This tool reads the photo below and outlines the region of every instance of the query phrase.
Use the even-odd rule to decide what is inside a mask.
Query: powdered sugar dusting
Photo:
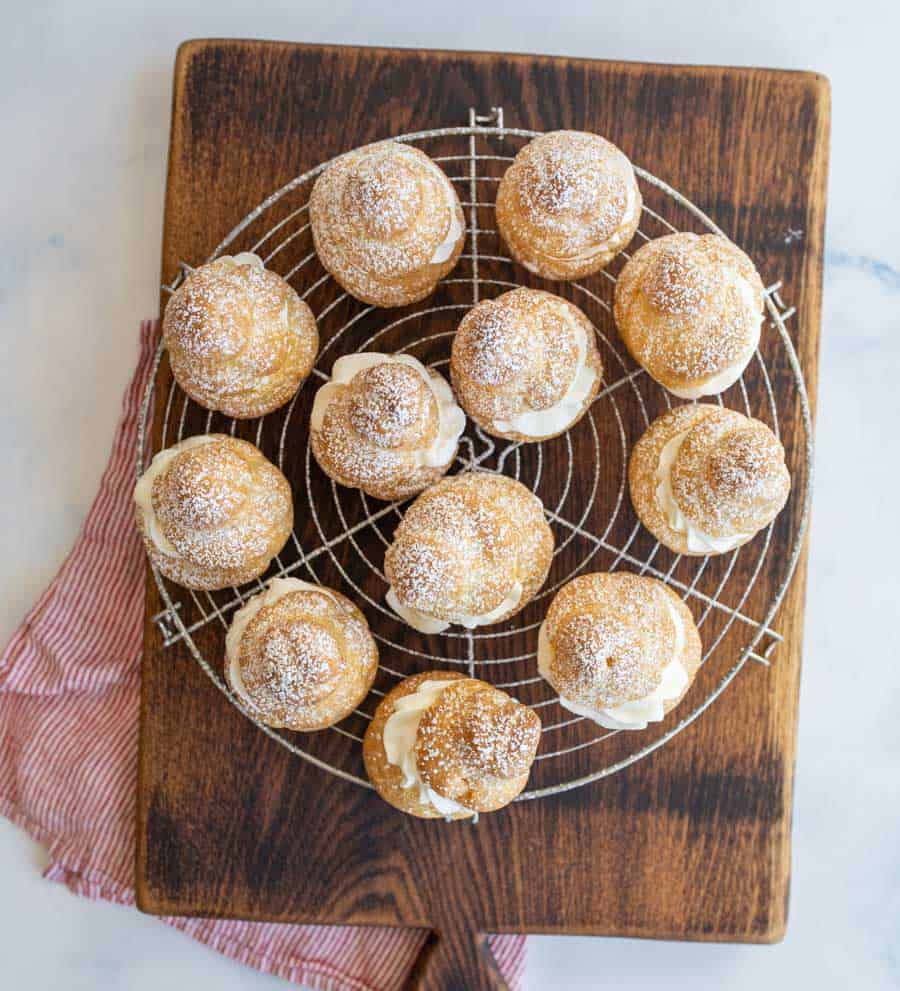
[[[578,308],[559,297],[543,291],[520,288],[505,293],[495,299],[482,301],[466,314],[454,339],[451,360],[451,369],[454,386],[465,409],[490,433],[503,433],[498,423],[514,421],[524,413],[548,409],[561,401],[572,385],[584,362],[593,368],[597,381],[602,376],[602,366],[596,346],[594,328]]]
[[[353,373],[336,365],[334,374],[340,379],[324,386],[315,401],[310,439],[314,456],[327,475],[343,485],[360,488],[374,497],[396,500],[415,494],[442,476],[451,465],[466,420],[445,380],[409,356],[359,355],[377,362]]]
[[[617,325],[632,355],[657,379],[672,389],[696,386],[749,360],[758,340],[763,301],[763,286],[759,276],[746,254],[721,236],[678,233],[656,239],[641,246],[624,268],[616,284],[614,313]]]
[[[420,149],[387,140],[352,151],[335,161],[318,179],[310,196],[310,216],[316,249],[325,268],[355,297],[380,305],[400,305],[430,290],[440,277],[456,263],[453,252],[439,267],[430,263],[456,221],[462,231],[463,217],[458,198],[445,174]]]
[[[237,651],[242,696],[269,725],[309,729],[321,728],[344,717],[363,697],[372,681],[377,663],[377,648],[362,614],[346,598],[331,590],[320,591],[309,588],[285,593],[260,608],[243,631]]]
[[[650,265],[646,278],[646,292],[649,300],[657,310],[673,314],[686,314],[696,318],[714,293],[722,290],[724,283],[724,274],[721,269],[702,264],[704,259],[694,250],[694,241],[676,238],[661,246],[656,258]]]
[[[692,425],[680,447],[671,470],[672,493],[684,515],[703,530],[717,537],[756,532],[773,520],[785,503],[790,490],[790,477],[785,464],[783,447],[771,431],[762,423],[730,410],[716,408]]]
[[[526,322],[518,318],[502,297],[497,300],[484,300],[466,314],[454,339],[455,367],[465,376],[482,385],[495,386],[509,383],[518,377],[529,365],[530,348]]]
[[[415,743],[416,763],[423,780],[438,793],[475,809],[495,808],[510,801],[525,783],[540,739],[540,720],[533,711],[485,682],[464,678],[455,681],[439,695],[434,704],[427,709],[420,722]]]
[[[598,135],[575,131],[557,131],[538,136],[520,151],[501,182],[498,194],[498,222],[503,236],[517,258],[540,274],[550,277],[574,278],[603,266],[631,239],[639,222],[641,199],[631,164],[618,148]]]
[[[259,654],[242,668],[243,682],[258,705],[264,696],[267,704],[293,707],[306,706],[318,700],[332,688],[340,663],[340,654],[337,642],[324,628],[307,621],[295,621],[269,633]]]
[[[192,271],[167,304],[163,322],[163,332],[173,372],[180,386],[201,405],[242,419],[263,415],[287,401],[310,372],[318,350],[318,332],[313,314],[288,283],[257,261],[237,264],[228,255]]]
[[[179,452],[154,482],[151,499],[158,526],[175,551],[174,555],[161,552],[147,534],[142,514],[138,511],[138,522],[151,558],[164,575],[188,587],[213,589],[246,582],[262,573],[289,537],[293,521],[291,490],[284,476],[252,444],[222,435],[212,435],[214,442]]]
[[[416,370],[400,364],[384,363],[365,370],[354,381],[350,390],[349,413],[350,422],[358,434],[382,447],[395,448],[412,444],[426,445],[432,441],[437,431],[437,403],[433,393]]]
[[[419,497],[407,511],[385,556],[385,573],[400,603],[437,619],[459,622],[462,617],[484,615],[499,607],[517,583],[525,590],[514,611],[524,606],[545,578],[554,542],[539,500],[522,484],[507,477],[484,473],[468,473],[438,482]]]
[[[624,573],[582,575],[562,588],[552,603],[545,620],[544,632],[553,650],[549,679],[559,694],[580,704],[599,709],[613,708],[626,702],[643,698],[659,686],[664,670],[674,656],[676,631],[664,597],[669,593],[655,580]]]
[[[384,154],[359,159],[346,181],[344,211],[369,233],[380,239],[395,237],[415,222],[422,207],[422,190],[420,189],[418,171],[412,167],[413,163],[394,155]]]

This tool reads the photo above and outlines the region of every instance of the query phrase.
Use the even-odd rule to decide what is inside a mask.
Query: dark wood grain
[[[136,881],[139,906],[147,912],[291,921],[417,926],[434,933],[410,983],[433,991],[502,986],[480,936],[490,932],[545,932],[758,942],[778,941],[785,931],[790,873],[790,828],[805,577],[805,554],[775,624],[784,637],[770,670],[750,664],[714,705],[665,748],[614,776],[552,799],[517,804],[472,826],[417,821],[393,811],[373,794],[327,775],[275,745],[227,704],[181,645],[163,650],[156,625],[146,622],[143,676]],[[567,126],[599,131],[699,205],[756,261],[766,283],[783,278],[785,297],[800,310],[790,329],[815,404],[829,110],[828,83],[814,74],[765,70],[659,66],[540,57],[324,47],[241,41],[195,41],[181,46],[176,66],[162,267],[163,281],[171,281],[179,260],[201,262],[241,217],[286,180],[353,146],[398,133],[468,121],[468,109],[504,104],[507,126],[544,130]],[[775,550],[744,608],[758,618],[772,594],[801,505],[794,498],[775,529]],[[780,424],[798,488],[805,482],[798,408]],[[772,351],[773,383],[783,415],[795,403],[790,368]],[[223,630],[208,626],[196,638],[208,657],[222,654]],[[748,631],[731,628],[720,651],[736,653]],[[287,472],[299,486],[302,458],[289,451]],[[147,589],[147,617],[161,609],[152,580]],[[165,396],[170,375],[164,362],[157,385]],[[586,480],[576,476],[574,498],[586,497]],[[158,403],[154,441],[159,446],[162,414]],[[742,562],[731,582],[750,581]],[[319,577],[340,580],[328,561]],[[601,569],[611,561],[598,553],[591,566]],[[628,509],[615,538],[634,521]],[[642,425],[626,424],[632,441]]]

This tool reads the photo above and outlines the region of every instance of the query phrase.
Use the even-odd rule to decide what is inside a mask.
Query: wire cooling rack
[[[394,139],[423,147],[447,172],[459,193],[467,218],[467,243],[458,266],[431,297],[412,309],[380,310],[352,299],[322,269],[313,250],[308,215],[308,193],[327,161],[278,189],[239,222],[209,257],[251,249],[292,284],[315,312],[323,345],[310,380],[286,407],[257,421],[234,421],[195,406],[167,375],[165,393],[157,395],[156,379],[164,352],[160,344],[141,410],[136,465],[138,476],[147,467],[153,410],[161,403],[161,448],[198,432],[226,432],[253,441],[284,471],[294,488],[296,528],[268,574],[251,585],[213,593],[187,591],[154,573],[164,607],[154,618],[166,646],[180,643],[231,702],[269,736],[296,755],[345,780],[367,787],[359,743],[378,700],[403,677],[432,668],[460,669],[502,687],[539,712],[544,729],[529,788],[518,801],[558,794],[616,772],[664,745],[708,708],[750,661],[763,677],[782,638],[772,624],[798,561],[809,512],[812,464],[812,430],[803,374],[784,323],[796,312],[782,301],[777,282],[766,289],[767,321],[756,356],[740,381],[717,400],[765,421],[786,444],[789,461],[802,466],[786,511],[745,547],[710,559],[675,556],[650,537],[633,515],[626,492],[627,459],[632,446],[653,418],[672,407],[673,398],[632,362],[617,337],[611,315],[612,287],[628,253],[624,251],[606,270],[580,282],[548,287],[577,303],[594,323],[605,368],[604,385],[587,415],[564,436],[539,445],[499,441],[469,424],[453,471],[488,470],[516,477],[541,497],[558,546],[545,588],[521,614],[500,626],[423,637],[402,624],[384,604],[383,553],[402,514],[402,505],[375,502],[359,492],[338,487],[321,473],[310,454],[307,426],[314,392],[340,354],[362,350],[409,352],[446,374],[452,337],[460,318],[472,304],[522,284],[544,285],[509,259],[495,227],[494,199],[499,179],[521,146],[540,132],[504,127],[502,107],[488,114],[470,112],[468,125],[403,134]],[[640,732],[608,731],[561,708],[552,690],[536,673],[537,630],[552,596],[568,580],[581,572],[621,568],[659,578],[679,593],[693,611],[705,647],[702,668],[684,702],[665,721]],[[363,609],[379,644],[381,664],[373,692],[354,714],[332,729],[310,735],[274,730],[255,719],[229,691],[222,676],[225,631],[234,612],[273,577],[294,576],[339,588]],[[636,166],[645,203],[634,245],[676,230],[723,232],[699,209],[664,182]],[[182,262],[177,278],[163,290],[173,293],[192,266]]]

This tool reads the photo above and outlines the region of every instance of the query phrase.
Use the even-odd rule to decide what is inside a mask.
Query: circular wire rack
[[[433,668],[458,668],[501,687],[538,711],[544,728],[529,787],[518,801],[558,794],[614,773],[665,745],[710,706],[750,661],[764,672],[782,638],[772,624],[799,558],[809,512],[812,466],[812,429],[803,374],[784,322],[796,312],[781,301],[778,282],[766,289],[767,320],[757,353],[741,380],[724,393],[729,405],[766,422],[785,443],[789,462],[800,466],[786,511],[750,543],[727,554],[701,559],[668,552],[641,527],[626,496],[627,459],[632,445],[654,418],[672,407],[673,397],[632,361],[616,336],[610,308],[617,273],[630,255],[625,251],[606,269],[585,280],[551,287],[580,306],[594,323],[605,370],[603,386],[587,415],[565,435],[539,445],[500,441],[469,424],[452,471],[498,471],[519,479],[540,496],[557,541],[553,565],[545,587],[521,614],[498,626],[423,636],[405,626],[384,603],[383,553],[402,514],[401,504],[382,504],[327,480],[310,455],[307,425],[314,392],[340,354],[363,350],[410,353],[444,373],[456,324],[475,302],[523,284],[545,285],[507,257],[494,223],[494,199],[499,179],[521,146],[541,132],[504,127],[502,107],[483,116],[471,109],[468,125],[401,134],[394,139],[421,147],[445,170],[458,191],[467,219],[466,245],[459,263],[433,295],[415,307],[382,311],[354,300],[322,269],[312,247],[307,196],[327,161],[280,187],[238,223],[209,257],[251,249],[295,287],[317,316],[322,345],[310,382],[281,410],[255,421],[234,421],[196,406],[168,376],[158,397],[156,379],[165,349],[159,346],[140,414],[136,474],[145,471],[155,407],[161,420],[161,449],[197,432],[225,432],[252,441],[285,472],[294,489],[296,527],[291,539],[265,576],[250,585],[211,593],[189,591],[154,573],[164,608],[154,617],[166,646],[180,643],[235,707],[288,751],[341,778],[367,788],[359,743],[378,700],[402,678]],[[580,572],[620,568],[663,579],[691,606],[705,646],[701,670],[684,703],[661,723],[639,732],[609,731],[562,708],[552,690],[536,673],[537,630],[551,598],[562,585]],[[363,608],[379,646],[381,664],[373,691],[350,718],[316,735],[275,730],[257,720],[227,688],[222,675],[223,636],[232,614],[272,578],[291,575],[338,588]],[[636,166],[645,203],[634,245],[677,230],[724,233],[699,209],[660,179]],[[177,278],[163,290],[173,293],[192,266],[182,262]]]

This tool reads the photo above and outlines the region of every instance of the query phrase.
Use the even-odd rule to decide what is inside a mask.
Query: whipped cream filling
[[[428,264],[440,264],[450,258],[463,229],[457,215],[456,204],[457,200],[455,191],[449,180],[440,168],[435,163],[430,163],[440,180],[444,191],[446,206],[450,213],[451,220],[448,232],[444,240],[436,249]]]
[[[689,684],[689,676],[680,659],[685,645],[685,632],[682,618],[672,602],[667,601],[666,605],[675,627],[675,644],[672,658],[663,670],[659,685],[644,697],[607,708],[599,708],[559,696],[560,705],[570,712],[588,718],[609,730],[644,730],[650,722],[660,722],[665,716],[665,704],[679,697]],[[539,673],[549,682],[554,651],[545,633],[545,624],[539,630],[538,663]]]
[[[751,341],[738,358],[721,371],[705,380],[700,386],[680,388],[668,387],[670,392],[682,399],[696,399],[706,396],[718,395],[734,384],[742,375],[759,344],[763,318],[763,314],[760,310]],[[757,301],[752,285],[738,273],[734,271],[731,280],[748,312],[753,315],[756,311]]]
[[[502,432],[517,432],[529,437],[542,438],[557,434],[568,428],[580,415],[597,377],[594,367],[587,363],[587,336],[584,327],[567,312],[564,317],[577,336],[578,357],[575,374],[567,391],[557,403],[545,409],[528,409],[507,420],[494,420],[495,427]]]
[[[675,499],[671,484],[671,468],[689,431],[683,431],[667,442],[662,449],[654,477],[657,482],[655,497],[671,529],[686,536],[688,548],[690,552],[715,554],[729,551],[749,539],[753,534],[739,533],[726,537],[717,537],[708,533],[691,521],[683,512]]]
[[[228,255],[220,256],[216,261],[223,261],[232,264],[233,266],[248,265],[252,265],[263,268],[264,264],[261,258],[253,252],[241,252],[234,255]]]
[[[455,616],[450,620],[437,619],[417,609],[403,605],[391,586],[386,594],[386,601],[390,608],[411,627],[425,634],[435,634],[445,631],[453,622],[468,629],[472,629],[493,623],[504,613],[518,605],[522,594],[522,584],[516,582],[502,602],[494,609],[484,614],[476,615],[462,613]]]
[[[447,464],[452,457],[466,424],[465,414],[456,402],[449,384],[440,376],[432,376],[422,363],[411,355],[401,354],[394,355],[371,352],[361,352],[340,357],[333,366],[331,381],[320,387],[315,396],[311,418],[311,429],[321,430],[327,407],[334,397],[338,386],[347,385],[358,373],[381,364],[390,363],[403,364],[417,371],[432,392],[437,403],[439,415],[439,425],[437,437],[429,446],[413,453],[417,466],[441,467]]]
[[[402,787],[406,789],[416,787],[420,801],[433,807],[436,811],[445,816],[461,813],[477,817],[477,813],[448,798],[440,795],[422,780],[416,763],[414,750],[418,728],[425,711],[436,701],[441,693],[454,682],[450,680],[424,680],[416,691],[397,700],[394,706],[394,711],[385,723],[382,735],[385,752],[388,763],[399,768],[403,776]]]
[[[164,554],[174,557],[178,556],[178,552],[161,530],[157,516],[152,504],[152,495],[153,485],[157,477],[164,472],[172,461],[180,452],[212,442],[213,438],[206,435],[201,435],[187,438],[181,442],[159,452],[154,456],[149,466],[137,482],[134,491],[133,498],[141,513],[149,536],[156,548]]]
[[[326,588],[294,578],[277,578],[271,580],[264,591],[252,597],[235,613],[226,635],[226,660],[229,666],[230,681],[236,692],[245,702],[252,706],[253,702],[244,684],[239,661],[241,641],[249,624],[256,616],[262,608],[274,604],[286,595],[299,591],[310,591],[322,593],[334,599],[332,593]]]

